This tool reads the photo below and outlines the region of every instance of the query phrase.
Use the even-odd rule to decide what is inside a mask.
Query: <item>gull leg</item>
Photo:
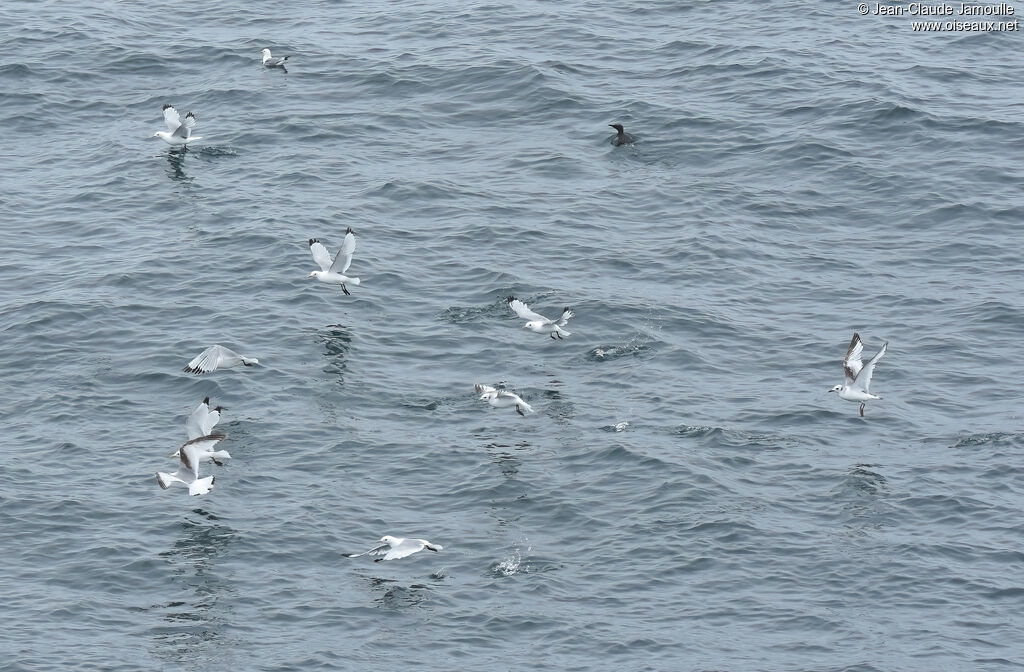
[[[564,340],[562,336],[557,332],[558,331],[554,332],[557,336],[558,340]]]
[[[383,560],[383,558],[378,558],[374,559],[374,562],[379,562]]]
[[[346,295],[350,295],[350,293],[344,283],[342,283],[341,286],[341,288],[344,294]]]
[[[552,332],[550,336],[553,341],[556,338],[555,333],[557,332]]]
[[[522,416],[525,417],[525,414],[520,407],[520,406],[517,405],[516,408],[516,412]]]
[[[860,416],[863,417],[864,417],[864,413],[865,403],[862,402],[860,406]]]
[[[224,465],[223,464],[221,461],[220,461],[214,458],[211,458],[215,465],[219,467]]]

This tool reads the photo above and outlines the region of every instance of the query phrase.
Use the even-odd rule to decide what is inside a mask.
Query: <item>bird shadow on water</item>
[[[352,332],[341,324],[334,324],[317,330],[315,340],[323,346],[327,363],[322,372],[337,375],[342,382],[347,367],[346,362],[346,357],[352,346]]]
[[[376,595],[373,600],[375,605],[380,608],[391,609],[402,609],[415,607],[426,602],[433,597],[433,590],[432,585],[440,585],[446,577],[445,569],[440,569],[430,574],[431,584],[419,583],[404,584],[395,578],[369,577],[369,587]]]
[[[166,589],[174,597],[165,604],[155,605],[149,610],[160,613],[163,622],[150,628],[155,656],[161,659],[177,661],[191,660],[197,653],[198,648],[208,649],[229,646],[222,632],[233,619],[219,603],[223,596],[232,592],[223,578],[215,571],[218,557],[224,554],[238,534],[232,527],[215,522],[217,517],[202,509],[194,509],[194,513],[206,520],[200,521],[185,519],[180,523],[182,532],[170,548],[158,554],[170,566],[174,579]]]
[[[168,165],[168,176],[173,180],[185,183],[192,183],[194,179],[186,174],[184,168],[187,150],[184,149],[180,150],[170,150],[167,155]]]

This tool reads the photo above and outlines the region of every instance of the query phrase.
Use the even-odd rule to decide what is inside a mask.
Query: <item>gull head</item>
[[[831,388],[826,392],[839,392],[843,389],[843,385],[835,385],[835,386]]]
[[[394,545],[396,541],[396,538],[390,535],[384,535],[379,541],[379,543],[385,543],[390,545]]]
[[[261,52],[264,56],[270,56],[271,52],[269,48],[263,48]]]
[[[539,332],[543,330],[543,322],[539,321],[531,321],[527,323],[522,327],[530,330],[535,332]]]
[[[313,271],[306,277],[309,278],[318,278],[322,271]]]

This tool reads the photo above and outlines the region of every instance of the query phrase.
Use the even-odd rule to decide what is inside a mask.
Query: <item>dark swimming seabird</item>
[[[625,132],[622,125],[617,123],[608,125],[617,130],[617,137],[611,143],[617,146],[633,143],[633,137],[629,134]]]

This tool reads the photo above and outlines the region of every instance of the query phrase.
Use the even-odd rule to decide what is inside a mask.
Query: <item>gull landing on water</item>
[[[550,334],[552,339],[563,339],[563,334],[568,337],[572,333],[561,329],[575,315],[568,307],[564,308],[560,317],[556,320],[549,319],[531,310],[527,304],[513,296],[509,296],[507,302],[509,306],[520,318],[528,320],[523,327],[535,333]]]
[[[271,50],[265,47],[262,51],[262,63],[264,67],[273,68],[280,68],[287,74],[287,70],[285,64],[289,57],[288,56],[277,58],[271,56]]]
[[[314,277],[324,283],[340,285],[343,294],[350,295],[345,283],[349,282],[355,285],[360,285],[360,279],[345,276],[344,274],[350,266],[356,245],[356,241],[353,230],[349,227],[347,231],[341,248],[333,260],[325,246],[317,239],[309,239],[309,248],[314,260],[320,267],[321,271],[313,271],[306,277]]]
[[[199,374],[208,373],[221,368],[230,368],[241,364],[248,367],[259,363],[258,359],[243,356],[221,345],[214,345],[209,347],[191,361],[183,370],[188,373]]]
[[[181,121],[178,111],[171,105],[163,105],[163,117],[169,131],[158,131],[151,137],[159,137],[172,146],[177,145],[187,146],[187,143],[203,139],[199,136],[192,137],[191,133],[197,122],[196,118],[191,111],[186,114],[184,122]]]
[[[845,380],[843,384],[834,386],[828,392],[837,392],[840,398],[850,401],[860,402],[860,416],[864,417],[865,401],[870,400],[881,399],[881,397],[871,394],[869,388],[874,368],[879,359],[887,352],[887,342],[883,344],[880,350],[870,359],[866,365],[862,365],[863,343],[858,333],[855,332],[844,360],[844,368]]]
[[[156,473],[158,483],[162,489],[167,490],[174,482],[180,482],[187,486],[189,494],[194,496],[205,494],[212,489],[216,477],[210,476],[203,478],[199,478],[199,465],[201,461],[215,457],[230,457],[226,451],[214,451],[213,446],[224,438],[224,434],[213,434],[188,441],[180,449],[180,464],[178,470],[172,474],[160,472]]]
[[[383,555],[373,561],[377,562],[403,558],[425,549],[437,552],[443,550],[443,546],[435,544],[423,539],[403,538],[386,535],[379,540],[379,545],[365,552],[356,554],[344,554],[345,557],[354,558],[366,555]]]
[[[474,389],[480,395],[480,399],[487,402],[492,406],[497,408],[510,407],[514,406],[518,414],[525,417],[525,412],[534,413],[532,407],[515,394],[506,390],[496,388],[492,386],[484,384],[475,384]]]

